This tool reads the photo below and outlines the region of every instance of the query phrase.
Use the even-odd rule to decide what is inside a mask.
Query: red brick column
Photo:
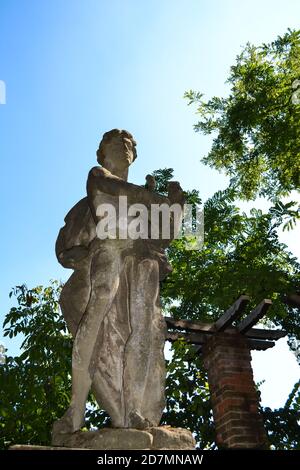
[[[251,363],[251,354],[245,337],[236,331],[232,333],[216,333],[208,340],[203,349],[204,364],[208,373],[208,378],[210,389],[216,433],[216,440],[219,448],[268,448],[266,435],[261,417],[258,410],[259,401],[253,378]]]

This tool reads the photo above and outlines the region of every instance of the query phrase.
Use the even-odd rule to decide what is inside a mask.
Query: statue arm
[[[127,196],[127,200],[129,205],[137,203],[145,205],[149,210],[149,217],[151,214],[151,204],[166,204],[170,206],[176,204],[180,206],[182,212],[185,201],[183,192],[178,182],[170,182],[168,189],[168,197],[166,197],[140,186],[127,182],[113,175],[102,167],[95,167],[90,170],[87,182],[87,192],[90,209],[95,222],[97,224],[96,210],[94,202],[99,192],[108,194],[114,196]],[[168,246],[179,228],[175,221],[173,211],[170,214],[170,220],[171,236],[169,240],[162,242],[161,238],[156,243],[161,246],[164,245]],[[151,217],[149,221],[151,222]]]
[[[70,269],[74,269],[78,268],[78,263],[79,263],[88,256],[89,251],[87,250],[89,249],[84,246],[78,245],[66,250],[60,251],[62,252],[57,253],[57,258],[60,264],[64,267]]]
[[[93,167],[89,173],[87,183],[87,192],[89,201],[92,201],[99,191],[114,196],[127,196],[129,204],[140,203],[148,207],[152,204],[161,204],[165,203],[170,204],[169,198],[160,195],[145,188],[125,181],[113,175],[100,167]]]
[[[65,226],[60,231],[56,242],[55,249],[56,255],[59,262],[63,267],[71,269],[76,269],[78,263],[84,259],[88,254],[88,247],[81,245],[76,245],[66,249],[64,237],[64,232]]]

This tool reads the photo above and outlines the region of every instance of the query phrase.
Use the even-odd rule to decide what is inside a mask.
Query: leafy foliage
[[[279,448],[285,450],[300,450],[300,428],[299,424],[300,416],[300,380],[294,386],[292,391],[284,407],[273,411],[269,408],[263,409],[264,424],[268,433],[269,441],[273,448]]]
[[[237,58],[228,78],[230,92],[227,98],[214,97],[205,102],[201,93],[190,91],[185,94],[190,104],[197,103],[200,120],[195,126],[195,130],[214,136],[212,148],[203,161],[212,167],[226,172],[231,178],[229,189],[218,192],[204,204],[205,222],[205,242],[202,250],[186,251],[183,240],[175,240],[167,251],[174,270],[162,284],[161,291],[164,311],[174,317],[203,321],[213,321],[243,293],[250,296],[249,310],[267,296],[274,303],[266,322],[280,326],[288,331],[290,348],[300,340],[300,322],[298,310],[286,305],[283,298],[291,293],[300,291],[300,264],[278,239],[278,228],[282,223],[285,229],[292,229],[300,217],[300,208],[295,201],[284,203],[279,199],[300,188],[300,31],[289,30],[286,34],[273,42],[259,47],[248,44]],[[20,357],[7,357],[5,364],[0,365],[0,447],[4,448],[11,443],[49,444],[52,423],[63,414],[69,403],[71,383],[71,355],[72,341],[59,310],[58,301],[61,286],[53,281],[50,286],[28,289],[25,285],[16,287],[13,291],[18,303],[6,316],[4,324],[5,334],[10,338],[20,334],[23,338]],[[167,401],[163,423],[190,428],[194,433],[200,448],[215,448],[212,414],[206,375],[200,358],[192,347],[179,340],[172,345],[172,359],[167,362]],[[262,410],[270,441],[274,449],[300,449],[299,421],[300,417],[299,382],[296,383],[284,407],[277,410],[266,408]],[[253,208],[249,216],[241,212],[235,203],[236,198],[253,199],[258,195],[267,197],[274,203],[267,214]],[[109,417],[96,407],[94,399],[90,394],[86,416],[86,428],[109,425]],[[166,196],[168,182],[172,179],[173,169],[168,168],[154,171],[157,191]],[[201,203],[198,190],[185,192],[186,201],[194,205]]]
[[[277,230],[281,223],[281,218],[271,210],[267,213],[255,209],[251,210],[250,216],[240,211],[234,202],[235,193],[231,188],[218,192],[204,203],[205,229],[205,240],[203,250],[185,251],[182,240],[175,240],[167,252],[174,271],[167,277],[162,286],[162,295],[166,306],[175,318],[185,318],[203,321],[211,321],[215,319],[243,293],[251,297],[248,310],[267,297],[272,299],[273,305],[268,318],[275,323],[287,326],[286,318],[293,314],[294,334],[299,335],[299,324],[296,319],[297,313],[283,302],[283,295],[299,290],[300,284],[300,266],[297,260],[279,240]]]
[[[239,210],[234,203],[236,192],[231,188],[218,192],[204,204],[205,222],[205,241],[203,249],[199,251],[185,251],[182,240],[175,240],[167,252],[174,270],[162,284],[162,296],[165,308],[173,317],[202,321],[212,321],[219,317],[241,294],[247,294],[252,298],[246,313],[264,298],[272,298],[273,305],[265,322],[283,327],[288,333],[291,346],[295,339],[300,339],[300,322],[298,310],[287,306],[283,299],[289,293],[299,290],[300,276],[300,266],[297,260],[279,240],[277,230],[282,222],[282,215],[271,209],[267,214],[253,208],[249,216]],[[169,364],[168,389],[168,412],[166,419],[174,425],[180,426],[183,420],[185,425],[194,431],[201,447],[214,448],[213,431],[211,427],[209,396],[205,394],[206,373],[200,360],[191,347],[185,351],[183,345],[173,344],[175,365],[172,373]],[[300,442],[299,433],[300,412],[297,400],[288,400],[285,406],[280,410],[262,409],[271,445],[277,449],[289,449],[298,448]],[[195,413],[190,409],[190,396],[194,404]]]
[[[235,206],[235,190],[231,188],[218,192],[204,204],[205,216],[205,242],[202,250],[186,251],[182,240],[175,240],[167,251],[174,271],[162,284],[161,291],[164,311],[176,317],[204,321],[211,321],[218,317],[241,293],[248,293],[252,300],[249,309],[265,297],[270,297],[274,303],[267,321],[283,327],[288,331],[291,344],[296,339],[300,340],[300,322],[298,312],[284,303],[283,298],[286,294],[299,290],[300,278],[300,267],[297,261],[278,240],[277,229],[282,222],[282,212],[271,210],[267,214],[253,208],[249,217]],[[52,422],[60,417],[68,406],[71,386],[71,353],[72,341],[59,310],[58,301],[60,285],[54,281],[49,287],[29,289],[25,286],[18,286],[13,292],[19,305],[11,309],[4,321],[5,334],[9,336],[23,335],[22,351],[19,357],[8,357],[6,364],[0,367],[0,381],[2,385],[0,393],[0,444],[2,448],[11,443],[49,444]],[[167,401],[163,422],[172,425],[190,428],[194,432],[199,447],[214,449],[215,445],[212,415],[207,379],[201,360],[192,347],[180,340],[172,345],[172,359],[167,362]],[[272,445],[277,449],[298,448],[300,440],[297,424],[300,418],[299,405],[299,391],[295,389],[285,406],[278,410],[263,409],[265,421]],[[105,413],[96,407],[94,399],[90,395],[86,417],[87,428],[109,425],[109,419]],[[172,178],[172,169],[156,171],[157,187],[161,193],[166,193],[168,181]],[[199,193],[195,190],[185,194],[188,201],[195,204],[200,202]]]
[[[298,205],[296,201],[290,201],[284,204],[281,200],[277,200],[274,205],[274,206],[270,208],[270,213],[279,221],[280,225],[283,224],[283,231],[288,230],[295,228],[298,218],[299,220],[300,208],[299,204],[297,208],[293,207]]]
[[[0,448],[4,448],[13,443],[49,444],[51,440],[50,434],[53,422],[61,416],[69,405],[71,384],[71,369],[72,341],[71,337],[67,332],[66,324],[60,312],[58,302],[61,286],[57,281],[53,281],[49,287],[39,286],[29,290],[26,285],[18,286],[9,294],[16,296],[18,306],[12,308],[5,318],[4,325],[4,335],[10,338],[21,334],[23,338],[20,357],[6,357],[6,363],[0,367]],[[105,424],[108,420],[106,414],[95,407],[95,403],[91,395],[87,411],[87,427]]]
[[[22,443],[45,444],[50,442],[50,432],[53,421],[64,412],[69,400],[71,356],[71,338],[66,332],[66,326],[58,308],[58,299],[60,288],[57,282],[53,282],[49,287],[44,288],[40,286],[29,290],[25,285],[16,287],[11,294],[16,296],[18,303],[18,307],[13,307],[6,316],[4,323],[4,335],[11,338],[17,335],[23,335],[22,352],[19,357],[7,357],[6,364],[0,367],[1,396],[0,403],[0,436],[1,448],[11,443]]]
[[[231,178],[231,185],[237,189],[240,198],[251,199],[258,195],[276,199],[288,195],[291,191],[300,189],[300,38],[300,31],[288,30],[286,34],[271,43],[257,47],[248,43],[232,67],[227,82],[230,87],[229,96],[224,98],[214,97],[207,101],[203,100],[203,94],[191,90],[185,93],[185,97],[189,100],[189,104],[196,103],[200,120],[195,126],[196,131],[214,135],[213,143],[209,153],[202,161],[219,170],[224,170]],[[299,207],[296,215],[299,217]]]
[[[202,361],[193,346],[186,344],[184,340],[177,340],[172,346],[172,360],[167,361],[167,370],[166,395],[167,399],[166,406],[166,410],[162,418],[162,423],[177,427],[182,427],[190,429],[194,434],[198,447],[202,449],[213,449],[216,447],[209,390],[206,374],[203,370]]]

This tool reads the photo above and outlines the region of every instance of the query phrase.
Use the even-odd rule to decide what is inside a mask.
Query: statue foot
[[[148,419],[143,417],[137,410],[133,410],[135,411],[130,412],[129,417],[129,426],[130,428],[141,429],[146,429],[152,427],[153,425]]]
[[[84,421],[77,418],[76,420],[76,411],[72,408],[70,407],[61,418],[54,422],[52,429],[52,435],[54,436],[60,434],[68,434],[73,433],[79,430],[84,425]]]

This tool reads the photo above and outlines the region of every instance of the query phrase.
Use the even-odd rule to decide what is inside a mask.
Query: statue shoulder
[[[99,166],[96,166],[90,169],[88,176],[88,179],[96,177],[110,177],[113,175],[108,170],[104,168]]]
[[[64,219],[65,223],[67,223],[71,221],[74,217],[78,218],[83,217],[88,211],[89,213],[89,207],[87,197],[84,197],[79,201],[71,208],[67,214]]]
[[[56,250],[57,256],[62,252],[76,246],[88,246],[91,241],[96,237],[96,227],[89,206],[87,196],[75,204],[67,214],[64,220],[65,224],[60,231],[56,243]]]

